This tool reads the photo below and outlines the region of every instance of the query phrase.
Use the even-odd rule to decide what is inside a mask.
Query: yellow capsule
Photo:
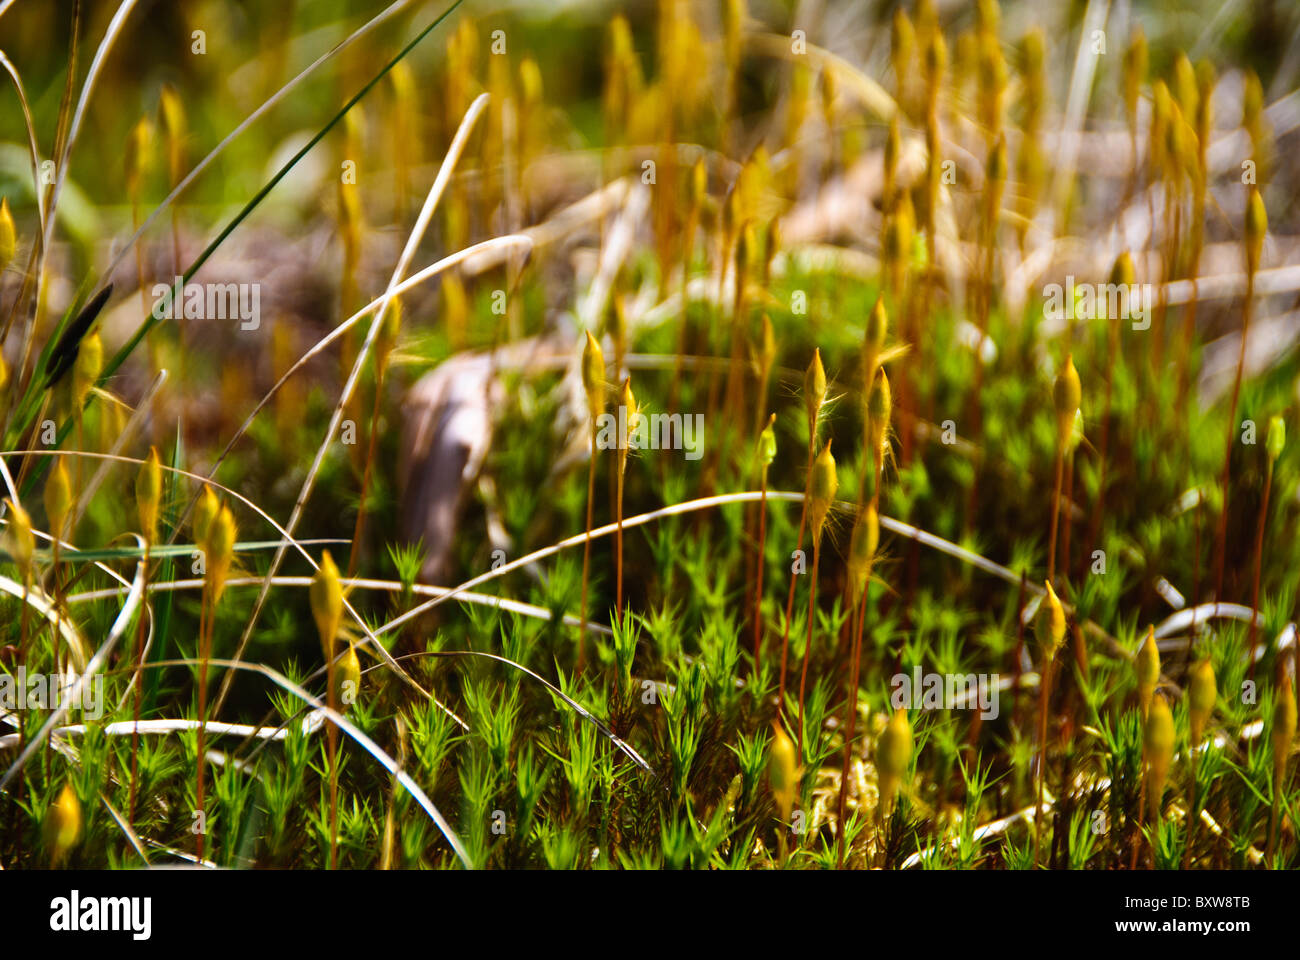
[[[895,74],[895,78],[900,87],[906,83],[915,52],[916,42],[916,33],[913,25],[904,8],[900,6],[895,9],[891,25],[891,41],[890,58]]]
[[[1161,80],[1157,80],[1152,83],[1150,138],[1150,161],[1152,170],[1158,173],[1163,171],[1166,163],[1165,152],[1165,130],[1174,106],[1166,84]]]
[[[209,485],[205,484],[194,510],[192,524],[192,530],[195,544],[206,551],[208,544],[208,537],[212,523],[215,519],[220,509],[220,503],[216,495]]]
[[[900,779],[906,776],[914,747],[913,731],[905,709],[900,707],[896,709],[882,733],[877,745],[876,765],[879,772]]]
[[[1113,285],[1124,288],[1131,289],[1136,282],[1135,269],[1132,257],[1129,251],[1122,251],[1114,262],[1110,273],[1109,282]],[[1119,317],[1105,317],[1112,320]],[[1107,306],[1106,313],[1110,311]]]
[[[520,64],[520,84],[524,105],[535,108],[541,102],[543,94],[543,84],[540,69],[535,59],[527,56]]]
[[[0,420],[3,420],[6,412],[3,402],[3,396],[9,382],[9,370],[2,351],[0,351]]]
[[[913,729],[904,708],[897,708],[882,732],[877,744],[875,759],[880,793],[880,809],[882,816],[892,807],[893,800],[900,784],[906,780],[914,747]]]
[[[892,395],[888,378],[883,368],[879,368],[869,395],[867,410],[868,434],[874,456],[881,456],[887,444],[887,434],[892,414]]]
[[[1175,744],[1175,732],[1172,714],[1164,695],[1157,695],[1153,700],[1145,722],[1144,737],[1145,756],[1148,767],[1147,774],[1147,794],[1149,819],[1153,822],[1159,820],[1163,793],[1171,765]]]
[[[810,486],[810,503],[809,508],[814,544],[820,541],[824,525],[835,496],[838,486],[835,460],[831,453],[831,440],[828,440],[821,453],[814,462]]]
[[[125,409],[125,405],[114,400],[103,405],[96,433],[99,450],[110,450],[117,438],[119,438],[125,429],[127,420]]]
[[[1276,696],[1271,737],[1274,766],[1274,777],[1275,789],[1282,789],[1286,765],[1297,727],[1297,706],[1290,675],[1284,672]]]
[[[360,259],[362,215],[358,188],[356,184],[345,183],[341,178],[337,187],[338,195],[339,217],[344,256],[345,269],[350,272],[355,270]]]
[[[1077,413],[1081,405],[1081,382],[1077,371],[1072,362],[1072,356],[1068,355],[1064,366],[1054,382],[1053,397],[1058,429],[1058,445],[1063,449],[1068,442],[1074,427]]]
[[[1046,595],[1040,605],[1035,622],[1035,635],[1038,642],[1040,663],[1045,664],[1051,662],[1064,640],[1067,625],[1065,611],[1050,582],[1045,582]]]
[[[639,61],[633,46],[631,31],[626,18],[620,14],[611,21],[609,35],[609,54],[606,60],[606,77],[604,103],[606,120],[615,131],[622,132],[627,125],[630,109],[639,97],[641,83]]]
[[[586,331],[586,342],[582,358],[582,380],[588,403],[589,414],[594,422],[603,411],[605,404],[605,363],[602,348],[591,332]]]
[[[1207,658],[1199,661],[1191,670],[1188,688],[1188,708],[1190,732],[1190,740],[1193,748],[1199,745],[1217,700],[1217,689],[1215,673],[1211,661]]]
[[[416,94],[415,86],[416,82],[412,71],[408,63],[402,62],[395,65],[389,74],[394,93],[394,98],[399,105],[408,105],[412,103]]]
[[[1263,130],[1262,118],[1263,114],[1263,90],[1255,70],[1247,68],[1244,78],[1242,98],[1243,126],[1251,136],[1252,145],[1257,151],[1262,138]]]
[[[702,207],[708,196],[708,169],[702,156],[696,162],[693,169],[692,182],[692,203],[697,211]]]
[[[98,333],[94,332],[83,338],[79,346],[73,372],[73,395],[78,407],[83,406],[90,391],[98,380],[103,367],[103,351],[102,342]]]
[[[819,348],[816,348],[813,358],[806,370],[804,380],[804,396],[807,415],[811,433],[815,433],[816,420],[826,396],[827,386],[826,374],[821,360]]]
[[[1148,67],[1148,48],[1144,32],[1138,27],[1124,54],[1123,63],[1123,97],[1127,114],[1131,123],[1136,123],[1137,106],[1142,85],[1145,81]]]
[[[636,408],[636,403],[635,396],[631,387],[629,377],[624,380],[622,386],[620,396],[620,403],[628,412],[628,425],[630,431],[633,427],[632,420],[633,412]]]
[[[1195,183],[1201,175],[1200,166],[1200,151],[1198,138],[1195,130],[1185,117],[1180,114],[1176,127],[1176,154],[1183,173]]]
[[[169,177],[174,187],[182,177],[181,169],[184,159],[184,141],[186,134],[186,119],[184,107],[179,95],[172,85],[164,84],[160,96],[160,113],[167,144]]]
[[[1132,286],[1136,281],[1134,264],[1130,251],[1124,251],[1115,260],[1110,276],[1110,284]]]
[[[151,446],[149,455],[138,471],[135,482],[135,492],[141,532],[150,544],[156,539],[158,517],[162,492],[162,474],[160,460],[156,447]]]
[[[479,40],[478,32],[472,20],[466,16],[459,22],[457,35],[465,69],[468,75],[472,77],[477,75]]]
[[[741,229],[736,248],[736,267],[738,282],[743,283],[748,276],[757,259],[758,250],[757,237],[752,220],[745,222]]]
[[[883,350],[888,331],[888,316],[884,306],[883,298],[878,296],[868,317],[865,329],[864,346],[868,356],[873,354],[878,357]]]
[[[789,822],[792,813],[798,785],[798,764],[795,746],[783,728],[777,723],[773,723],[774,736],[769,752],[768,778],[770,788],[783,822]]]
[[[820,82],[821,105],[823,117],[829,127],[834,127],[836,116],[836,104],[838,96],[838,86],[835,73],[828,64],[821,71],[819,76]]]
[[[887,219],[882,254],[883,266],[887,269],[891,292],[897,295],[903,284],[910,259],[910,255],[915,229],[915,215],[910,193],[902,190],[898,196],[893,215]]]
[[[633,441],[638,432],[640,416],[637,410],[636,400],[628,377],[624,381],[621,389],[620,404],[625,412],[626,419],[625,432],[623,439],[623,446],[620,452],[621,465],[625,468],[628,451],[634,448]]]
[[[1274,462],[1280,457],[1285,445],[1285,423],[1282,417],[1274,415],[1270,419],[1266,442],[1266,449],[1270,462]]]
[[[725,58],[728,68],[733,71],[738,67],[742,38],[742,34],[747,18],[747,0],[726,0],[723,4],[723,26]]]
[[[1004,182],[1007,176],[1008,166],[1005,135],[1000,134],[990,150],[986,164],[986,176],[989,182],[996,184]]]
[[[917,34],[918,38],[925,38],[939,32],[938,17],[934,0],[917,0],[915,17]]]
[[[464,344],[469,312],[469,304],[464,284],[458,274],[452,273],[447,275],[442,284],[443,310],[447,329],[452,343],[457,345]],[[448,207],[449,212],[457,207],[456,203]]]
[[[62,862],[75,846],[80,838],[82,829],[82,811],[77,796],[70,783],[65,783],[57,798],[48,810],[44,824],[45,840],[55,863]]]
[[[624,296],[614,296],[607,316],[607,329],[616,347],[616,357],[626,342],[626,304]]]
[[[1245,231],[1248,271],[1253,273],[1258,267],[1263,243],[1268,227],[1267,212],[1260,193],[1257,187],[1252,187],[1245,217]]]
[[[327,662],[334,657],[334,644],[341,625],[343,612],[343,597],[338,568],[327,549],[323,552],[321,564],[312,579],[309,590],[309,599],[324,657]]]
[[[875,372],[879,364],[879,359],[883,352],[888,330],[888,317],[883,302],[883,298],[878,296],[866,321],[862,352],[862,369],[864,385],[869,395]]]
[[[764,229],[763,244],[763,267],[762,282],[765,287],[770,285],[772,273],[772,267],[776,254],[780,248],[781,236],[779,223],[775,218],[769,221]]]
[[[1185,53],[1180,51],[1175,57],[1174,68],[1175,88],[1177,92],[1178,104],[1185,117],[1195,117],[1199,106],[1199,89],[1195,71],[1189,59]]]
[[[931,30],[928,35],[928,39],[924,48],[924,61],[923,65],[927,88],[931,93],[931,97],[936,94],[947,66],[948,58],[947,44],[940,30]]]
[[[777,450],[777,443],[774,430],[775,414],[771,414],[765,428],[761,431],[759,439],[759,457],[761,465],[766,468],[774,461]]]
[[[1205,59],[1201,59],[1196,66],[1196,79],[1199,101],[1198,108],[1195,114],[1195,127],[1199,141],[1204,147],[1210,130],[1213,96],[1213,92],[1217,79],[1215,69],[1212,63]]]
[[[988,135],[1002,134],[1003,104],[1007,78],[1006,64],[997,37],[982,32],[977,39],[978,95],[978,108],[980,124]]]
[[[1184,151],[1181,141],[1181,130],[1184,121],[1181,108],[1176,99],[1171,98],[1168,107],[1168,115],[1162,127],[1164,138],[1163,152],[1170,177],[1180,176],[1184,171]]]
[[[624,15],[618,13],[610,23],[610,37],[611,57],[616,60],[628,57],[634,53],[632,35],[628,21]]]
[[[335,705],[344,709],[356,702],[360,690],[361,672],[360,662],[355,649],[355,645],[349,642],[347,649],[335,667]]]
[[[777,352],[774,328],[769,316],[764,312],[761,322],[760,345],[757,357],[760,379],[765,384],[775,363]]]
[[[978,30],[984,33],[995,36],[998,32],[1000,21],[1000,10],[997,0],[977,0],[976,7],[976,25]]]
[[[222,596],[233,560],[234,548],[236,541],[236,525],[232,514],[227,505],[222,507],[216,518],[212,521],[209,539],[210,543],[207,560],[207,575],[212,603],[216,604]]]
[[[124,163],[128,196],[134,201],[138,196],[141,184],[149,167],[153,137],[153,125],[147,117],[142,117],[133,127],[127,138]]]
[[[394,297],[389,303],[384,315],[382,327],[376,337],[374,347],[376,370],[382,372],[386,370],[390,357],[399,337],[402,324],[402,303],[400,298]]]
[[[1135,660],[1139,700],[1142,716],[1146,716],[1154,693],[1159,681],[1161,666],[1159,653],[1154,634],[1154,627],[1149,627],[1147,635],[1138,650]]]
[[[35,546],[35,542],[29,515],[22,507],[11,500],[6,499],[5,503],[9,511],[8,538],[8,549],[25,578],[31,574]]]
[[[16,228],[7,198],[0,199],[0,271],[6,268],[13,259],[16,252]]]
[[[766,147],[758,145],[739,170],[732,194],[734,209],[732,213],[732,224],[741,223],[747,219],[761,219],[760,209],[764,197],[774,189],[775,179],[772,167],[771,157]]]
[[[869,503],[860,513],[852,533],[848,562],[848,574],[851,602],[855,604],[865,591],[879,543],[879,519],[877,509]]]
[[[347,112],[343,118],[342,128],[345,145],[346,156],[355,157],[362,151],[367,131],[366,115],[364,110],[360,107]]]
[[[47,516],[49,520],[51,534],[61,540],[64,536],[66,520],[72,504],[72,496],[71,481],[62,456],[55,457],[55,462],[47,478],[44,490],[44,502]]]

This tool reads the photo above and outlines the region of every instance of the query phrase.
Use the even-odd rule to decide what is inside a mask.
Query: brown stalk
[[[1048,580],[1052,581],[1055,577],[1056,553],[1063,475],[1064,453],[1062,447],[1058,445],[1055,461],[1055,475],[1051,508],[1048,551]]]
[[[1038,865],[1040,858],[1043,818],[1044,789],[1046,774],[1048,721],[1048,708],[1053,677],[1054,656],[1046,656],[1041,671],[1038,719],[1039,735],[1039,765],[1038,769],[1035,817],[1034,863]]]
[[[843,764],[837,811],[837,841],[838,845],[837,864],[843,869],[846,848],[846,813],[847,787],[851,769],[852,747],[856,727],[857,699],[860,676],[860,657],[866,609],[867,590],[858,598],[856,624],[854,630],[847,694]]]
[[[1251,601],[1250,607],[1252,614],[1249,622],[1246,648],[1250,666],[1250,677],[1254,675],[1255,658],[1253,654],[1258,615],[1257,615],[1260,585],[1263,546],[1273,475],[1273,460],[1271,456],[1268,461],[1263,495],[1258,514],[1255,543]]]
[[[754,624],[754,675],[758,675],[761,658],[762,630],[762,609],[766,530],[766,515],[768,464],[765,460],[761,465],[760,478],[759,526],[756,563],[753,618]],[[775,420],[775,414],[771,414],[768,425],[770,429]]]
[[[784,697],[788,655],[789,635],[798,574],[792,570],[785,614],[778,688],[778,713],[784,715]],[[816,440],[814,428],[810,433],[806,479],[801,508],[797,550],[802,551],[807,518],[807,507],[810,491]]]
[[[199,632],[199,664],[198,707],[199,722],[196,745],[197,770],[196,775],[196,803],[200,829],[196,833],[196,854],[199,861],[203,859],[206,827],[205,804],[205,764],[204,759],[206,726],[208,650],[207,638],[209,622],[215,618],[215,610],[211,609],[211,591],[206,576],[202,592]]]
[[[797,756],[803,758],[804,706],[808,668],[812,653],[813,631],[815,619],[815,603],[817,591],[820,553],[820,537],[815,537],[813,543],[813,560],[807,618],[807,631],[801,675],[799,698],[799,718],[797,744]]]
[[[591,534],[593,527],[593,505],[596,470],[597,432],[596,423],[593,417],[591,429],[591,449],[589,461],[587,492],[586,537],[584,544],[583,567],[580,608],[581,624],[576,669],[580,674],[585,664],[585,645],[588,623],[588,597],[591,548]]]
[[[127,824],[134,824],[138,782],[138,770],[139,726],[141,712],[143,687],[142,678],[144,666],[144,616],[140,616],[137,623],[136,640],[136,669],[132,677],[133,697],[133,717],[130,782]],[[152,537],[146,537],[143,558],[145,574],[144,588],[147,596],[148,584],[148,574]]]
[[[1246,278],[1246,290],[1238,360],[1228,413],[1223,471],[1221,479],[1222,502],[1218,519],[1216,535],[1215,600],[1222,600],[1225,560],[1231,458],[1245,357],[1247,338],[1254,296],[1255,266],[1253,262],[1248,267]]]

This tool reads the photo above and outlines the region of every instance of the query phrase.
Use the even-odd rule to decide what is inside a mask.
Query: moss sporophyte
[[[1300,366],[1284,335],[1296,289],[1297,165],[1282,136],[1295,71],[1276,56],[1277,4],[1179,10],[1134,4],[1118,39],[1102,4],[1036,25],[1025,4],[898,2],[851,41],[800,5],[666,1],[612,10],[606,22],[505,9],[484,20],[461,0],[378,9],[330,39],[307,6],[205,0],[197,45],[220,38],[221,57],[154,41],[158,23],[122,12],[102,37],[85,4],[4,4],[13,124],[0,216],[0,746],[0,857],[7,865],[427,869],[1287,869],[1296,867],[1297,464],[1293,427]],[[1199,20],[1215,23],[1188,52],[1175,41]]]

